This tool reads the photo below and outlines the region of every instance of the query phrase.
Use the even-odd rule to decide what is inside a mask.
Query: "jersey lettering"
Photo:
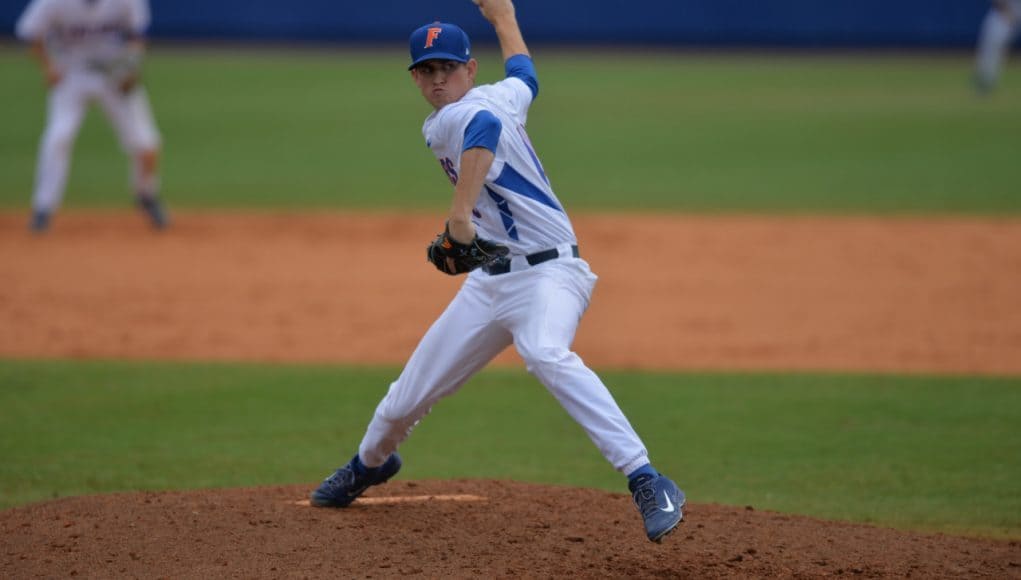
[[[448,158],[444,158],[439,160],[439,162],[444,171],[447,175],[451,183],[456,186],[458,179],[458,175],[454,167],[454,164],[452,160]]]

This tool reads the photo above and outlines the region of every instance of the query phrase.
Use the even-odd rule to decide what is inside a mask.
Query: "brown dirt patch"
[[[296,506],[294,501],[305,497],[310,488],[297,486],[217,491],[124,494],[66,499],[0,512],[0,527],[6,540],[0,575],[11,579],[39,576],[208,578],[427,577],[580,577],[588,578],[673,577],[816,577],[1021,578],[1021,548],[1018,544],[912,533],[702,503],[691,506],[689,519],[661,545],[648,543],[628,496],[600,491],[492,481],[396,482],[369,491],[367,497],[440,494],[475,494],[489,499],[483,503],[441,502],[358,505],[340,511]]]
[[[64,499],[0,512],[0,577],[393,577],[397,576],[764,577],[880,576],[1021,578],[1021,547],[1015,543],[912,533],[696,502],[681,529],[660,546],[647,543],[628,496],[598,491],[488,481],[396,482],[369,492],[375,497],[461,493],[486,496],[486,505],[436,501],[355,506],[346,510],[319,510],[295,505],[313,486],[112,495]],[[929,219],[577,216],[583,254],[602,277],[575,347],[596,368],[834,370],[1021,375],[1021,220]],[[50,236],[28,236],[23,214],[0,213],[0,358],[26,357],[297,361],[401,364],[460,282],[440,276],[424,262],[424,248],[437,226],[436,216],[179,214],[173,230],[155,235],[133,214],[81,212],[61,214]]]
[[[590,365],[603,368],[833,370],[1021,375],[1021,224],[1020,220],[629,216],[576,216],[582,252],[601,279],[574,346]],[[438,226],[436,215],[292,214],[180,214],[172,231],[154,235],[135,214],[62,213],[50,235],[36,239],[26,232],[24,214],[0,213],[0,356],[402,363],[456,290],[460,281],[442,276],[425,263],[424,248]],[[500,362],[518,362],[510,354]]]

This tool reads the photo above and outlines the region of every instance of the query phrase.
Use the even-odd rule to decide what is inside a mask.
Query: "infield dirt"
[[[574,347],[590,365],[601,368],[865,371],[1018,375],[1021,371],[1021,220],[632,216],[581,215],[575,218],[582,254],[600,278]],[[80,212],[57,216],[53,231],[42,237],[28,234],[24,214],[0,213],[0,357],[36,357],[237,360],[402,364],[462,281],[441,275],[425,261],[425,248],[440,226],[435,215],[401,216],[382,214],[180,214],[172,230],[154,234],[136,214]]]
[[[802,577],[849,576],[1021,578],[1019,543],[911,533],[696,502],[689,507],[689,520],[660,547],[647,542],[626,494],[491,481],[397,482],[370,491],[372,497],[469,493],[487,498],[483,510],[474,502],[432,501],[361,505],[345,510],[320,510],[294,505],[315,485],[69,498],[0,512],[4,542],[0,577],[390,577],[406,575],[508,577]],[[581,253],[601,279],[574,346],[596,368],[811,370],[1018,375],[1021,367],[1021,221],[992,219],[708,217],[577,215]],[[435,215],[341,214],[180,214],[169,232],[151,233],[138,215],[97,212],[59,214],[49,235],[31,236],[22,213],[0,213],[0,357],[291,361],[401,364],[461,282],[440,275],[425,262],[425,246],[438,228]],[[515,364],[513,354],[498,362]]]

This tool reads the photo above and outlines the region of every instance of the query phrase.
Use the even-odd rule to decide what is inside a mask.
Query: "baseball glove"
[[[141,72],[141,52],[137,50],[131,50],[112,58],[95,59],[86,62],[86,68],[105,76],[108,82],[117,87],[120,92],[125,95],[129,94],[138,86]]]
[[[463,244],[450,237],[448,227],[427,247],[427,259],[439,270],[449,275],[457,275],[466,273],[505,257],[509,252],[509,248],[488,240],[482,239],[477,236],[468,244]]]

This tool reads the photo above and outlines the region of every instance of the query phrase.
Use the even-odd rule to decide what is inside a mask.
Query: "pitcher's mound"
[[[373,489],[348,509],[311,508],[304,500],[315,484],[263,488],[150,493],[128,493],[62,499],[0,512],[0,525],[4,540],[0,577],[19,578],[42,576],[177,578],[388,577],[419,575],[426,577],[762,577],[881,576],[925,578],[960,577],[1021,578],[1021,547],[1019,543],[911,533],[733,507],[695,503],[688,506],[685,523],[660,545],[648,542],[629,496],[602,491],[498,481],[462,480],[452,481],[393,482]]]

